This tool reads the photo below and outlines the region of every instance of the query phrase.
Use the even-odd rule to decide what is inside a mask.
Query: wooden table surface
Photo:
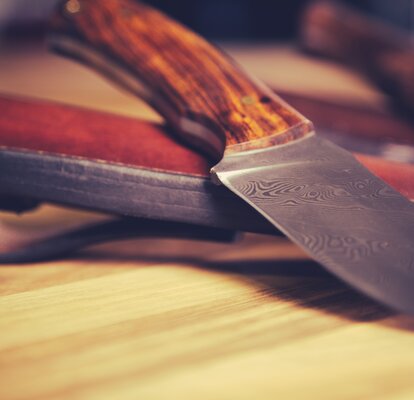
[[[80,252],[65,260],[21,266],[0,266],[0,399],[340,399],[414,399],[414,318],[394,314],[355,292],[327,274],[286,239],[247,234],[243,240],[230,245],[170,240],[139,240],[96,246]],[[0,57],[0,91],[62,101],[152,119],[159,118],[140,102],[118,91],[84,68],[49,55],[39,48],[3,48]],[[385,99],[358,76],[327,63],[305,59],[288,49],[262,48],[247,49],[238,47],[233,52],[248,68],[283,88],[314,92],[326,97],[335,96],[368,103],[374,107],[382,107]],[[0,214],[0,240],[6,240],[6,230],[29,232],[106,217],[44,205],[37,211],[22,217]]]

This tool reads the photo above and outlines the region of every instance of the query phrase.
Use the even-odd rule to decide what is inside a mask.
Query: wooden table
[[[7,399],[363,399],[414,399],[414,320],[406,316],[393,314],[350,289],[326,273],[286,239],[248,234],[242,241],[230,245],[168,240],[140,240],[97,246],[81,252],[65,260],[22,266],[0,266],[0,399]],[[112,88],[98,77],[79,66],[49,55],[36,47],[4,49],[0,55],[0,91],[62,101],[150,119],[159,118],[140,102]],[[319,87],[319,94],[367,102],[374,107],[382,107],[385,99],[359,77],[326,63],[305,59],[288,49],[232,47],[234,54],[249,68],[280,87],[315,92]],[[105,218],[94,214],[45,206],[36,212],[23,217],[0,214],[0,228],[11,227],[28,232],[78,221]]]

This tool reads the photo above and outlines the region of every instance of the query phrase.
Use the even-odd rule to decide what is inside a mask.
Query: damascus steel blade
[[[339,277],[363,292],[397,310],[414,313],[414,204],[372,174],[348,152],[328,141],[313,134],[299,141],[263,150],[229,154],[212,170],[213,176],[256,209],[275,226],[306,251],[310,256]]]

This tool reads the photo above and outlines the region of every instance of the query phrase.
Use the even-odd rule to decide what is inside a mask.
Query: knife
[[[313,124],[271,92],[268,88],[249,76],[227,56],[200,37],[158,11],[144,4],[127,0],[70,0],[64,2],[52,22],[53,34],[49,41],[55,50],[93,66],[112,79],[148,101],[160,113],[179,135],[193,145],[199,147],[219,161],[212,169],[211,174],[214,181],[223,185],[247,202],[313,258],[339,277],[365,293],[395,309],[406,312],[414,312],[414,205],[363,167],[350,153],[315,134]]]

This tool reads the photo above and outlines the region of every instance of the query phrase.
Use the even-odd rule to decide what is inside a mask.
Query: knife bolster
[[[232,60],[215,47],[177,22],[146,5],[129,0],[110,0],[99,2],[92,0],[65,0],[51,22],[52,30],[51,42],[52,48],[59,52],[82,61],[145,100],[164,117],[167,123],[184,139],[218,159],[222,156],[223,151],[241,151],[266,147],[291,141],[304,136],[313,131],[312,123],[284,102],[268,88],[251,78]]]

